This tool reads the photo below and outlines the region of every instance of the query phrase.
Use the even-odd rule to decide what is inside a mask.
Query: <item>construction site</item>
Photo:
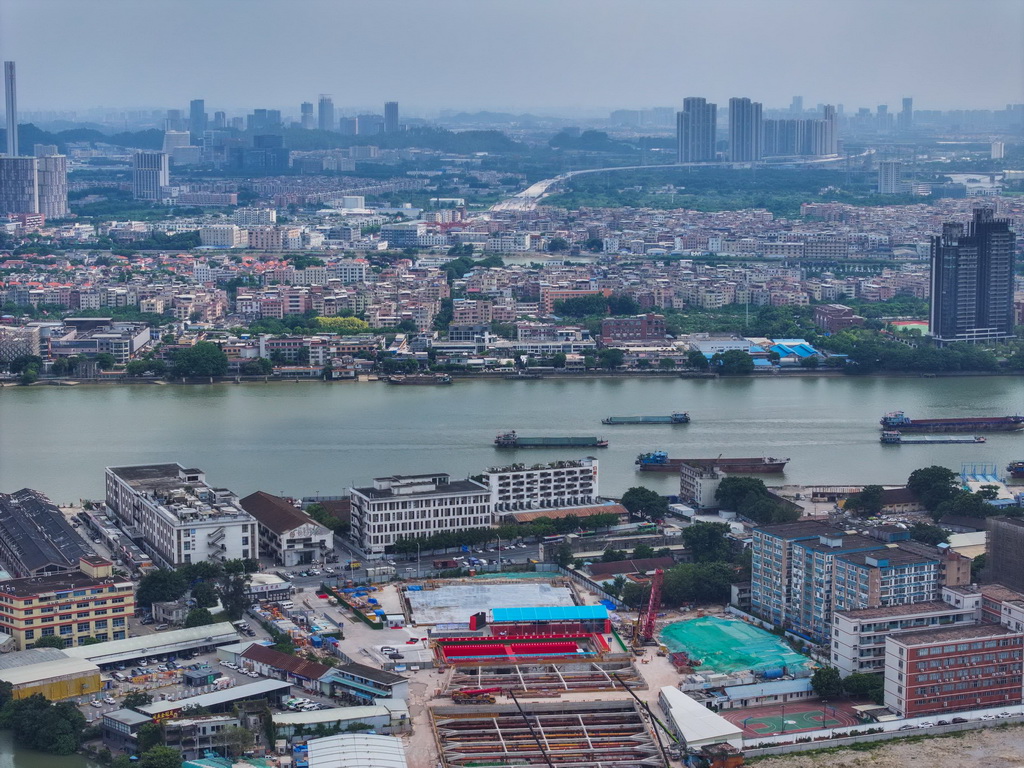
[[[633,700],[557,703],[530,703],[503,705],[439,706],[430,710],[440,757],[445,768],[480,766],[578,766],[664,766],[664,760],[655,738],[648,729],[640,710]]]

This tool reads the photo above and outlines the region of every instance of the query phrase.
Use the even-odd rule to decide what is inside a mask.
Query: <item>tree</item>
[[[709,369],[709,362],[705,354],[698,349],[690,349],[687,354],[687,363],[689,367],[698,370],[705,371]]]
[[[937,465],[914,470],[907,480],[907,487],[929,511],[934,512],[943,502],[952,500],[955,492],[959,490],[959,477],[950,469]]]
[[[553,253],[565,251],[569,249],[569,245],[568,241],[560,237],[554,237],[549,240],[546,246],[546,250]]]
[[[151,704],[153,700],[151,695],[141,690],[136,690],[128,693],[124,698],[122,704],[124,708],[134,709]]]
[[[54,635],[50,635],[46,636],[43,636],[34,642],[31,648],[52,648],[63,649],[65,646],[65,641],[60,636]]]
[[[979,581],[987,566],[987,553],[982,553],[974,558],[971,564],[971,580],[975,583]]]
[[[232,726],[224,729],[219,735],[230,756],[240,756],[255,745],[255,738],[253,732],[246,728],[238,726]]]
[[[255,359],[246,361],[240,366],[239,370],[242,375],[271,375],[273,372],[273,364],[268,358],[258,357]]]
[[[163,735],[161,727],[156,723],[150,722],[141,725],[137,733],[137,747],[139,752],[145,752],[163,743]]]
[[[638,544],[635,548],[632,554],[632,559],[636,560],[647,559],[655,557],[655,552],[653,548],[646,544]]]
[[[675,360],[671,358],[662,358],[659,362],[659,367],[664,370],[671,370],[675,368],[676,364]]]
[[[650,585],[642,585],[635,582],[629,582],[623,588],[620,597],[623,603],[635,610],[639,609],[647,604],[650,594]]]
[[[926,544],[935,545],[948,542],[948,535],[947,531],[937,526],[924,523],[915,523],[909,530],[912,539]]]
[[[69,702],[51,703],[39,693],[26,698],[7,701],[0,715],[0,726],[11,730],[18,745],[53,754],[65,755],[74,753],[80,745],[86,722],[85,717],[74,704]]]
[[[879,485],[866,485],[861,492],[850,497],[843,508],[862,517],[869,517],[876,516],[881,513],[883,505],[883,487]]]
[[[220,347],[210,342],[199,342],[192,346],[175,352],[172,367],[172,374],[176,377],[207,377],[222,376],[228,371],[228,360],[226,355]]]
[[[682,536],[684,542],[695,562],[717,562],[728,561],[731,557],[732,549],[726,537],[730,529],[728,524],[698,522],[683,529]]]
[[[97,354],[95,359],[97,366],[102,370],[109,370],[113,368],[116,362],[116,361],[113,355],[109,353],[104,352]]]
[[[663,589],[663,600],[668,604],[680,605],[686,603],[724,603],[729,600],[732,584],[737,578],[736,568],[728,563],[718,562],[690,563],[674,566],[665,573]]]
[[[226,615],[233,621],[240,619],[249,603],[247,584],[249,580],[245,573],[226,573],[218,585],[218,595]]]
[[[598,351],[598,361],[601,366],[609,370],[614,370],[618,368],[623,364],[624,358],[624,351],[616,348],[606,348]]]
[[[573,554],[570,545],[566,543],[561,543],[555,551],[555,562],[562,567],[568,567],[571,563],[573,559]]]
[[[184,595],[187,589],[187,581],[180,572],[166,569],[158,569],[147,574],[140,580],[136,595],[136,602],[143,607],[149,607],[155,602],[165,602],[177,600]]]
[[[608,548],[603,551],[601,558],[601,563],[619,562],[627,559],[628,555],[626,551],[612,548]]]
[[[621,502],[624,507],[630,512],[631,516],[645,518],[661,518],[668,512],[668,503],[666,499],[655,492],[643,486],[636,486],[628,489],[623,495]]]
[[[640,311],[640,305],[635,299],[628,295],[624,294],[614,294],[608,298],[608,306],[610,314],[619,316],[626,315],[637,315]]]
[[[839,672],[837,668],[829,666],[824,666],[816,669],[811,678],[811,683],[812,689],[819,698],[829,700],[835,700],[841,696],[843,692],[843,683]]]
[[[137,764],[141,768],[181,768],[182,759],[180,751],[164,746],[155,746],[141,754],[140,759]]]
[[[216,622],[208,608],[202,607],[198,607],[191,610],[186,617],[184,627],[187,628],[210,625]]]
[[[575,297],[555,302],[554,307],[555,314],[560,315],[581,318],[595,315],[602,316],[608,314],[608,300],[602,293],[595,293]]]
[[[842,680],[843,691],[849,696],[859,698],[869,698],[875,703],[880,705],[884,703],[884,688],[885,682],[884,675],[880,674],[853,673]]]
[[[192,587],[191,596],[196,602],[197,607],[202,608],[211,608],[217,606],[217,598],[215,586],[211,582],[202,581],[197,583]]]
[[[722,353],[716,353],[712,359],[712,363],[718,366],[721,375],[747,375],[753,372],[755,366],[752,358],[746,351],[733,349]]]

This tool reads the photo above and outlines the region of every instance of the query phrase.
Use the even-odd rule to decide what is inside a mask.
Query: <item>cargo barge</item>
[[[1011,478],[1018,479],[1024,479],[1024,460],[1017,460],[1011,462],[1006,468]]]
[[[447,374],[416,374],[402,375],[392,375],[387,377],[387,383],[397,385],[448,385],[452,383],[452,378]]]
[[[890,430],[885,430],[880,437],[880,443],[892,445],[917,444],[933,445],[938,444],[967,444],[986,443],[986,438],[982,436],[964,436],[960,437],[952,436],[943,437],[919,436],[903,436],[900,431]]]
[[[909,419],[902,410],[884,414],[880,422],[882,428],[888,430],[923,432],[967,432],[990,431],[1017,431],[1024,430],[1024,416],[1019,415],[996,417],[967,417],[959,418]]]
[[[602,424],[609,425],[642,424],[686,424],[690,422],[690,415],[686,412],[675,412],[669,415],[655,416],[612,416],[602,419]]]
[[[603,448],[608,446],[608,441],[597,437],[521,437],[514,431],[510,431],[499,434],[494,441],[495,448],[541,448],[564,447],[594,447]]]
[[[783,472],[790,458],[759,457],[741,458],[736,457],[698,458],[669,458],[665,451],[655,451],[638,456],[635,463],[642,472],[655,472],[678,473],[683,464],[710,468],[715,467],[726,473],[763,474],[777,474]]]

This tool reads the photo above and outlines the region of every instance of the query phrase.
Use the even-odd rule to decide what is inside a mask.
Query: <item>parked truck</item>
[[[457,560],[451,559],[435,559],[433,562],[433,567],[439,570],[456,568],[460,566]]]

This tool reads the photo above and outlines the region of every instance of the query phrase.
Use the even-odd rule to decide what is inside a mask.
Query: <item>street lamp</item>
[[[420,548],[420,543],[417,539],[417,579],[421,579],[421,569]]]
[[[497,570],[500,572],[502,569],[501,546],[501,541],[500,536],[496,536],[497,542],[497,566],[498,564]]]

